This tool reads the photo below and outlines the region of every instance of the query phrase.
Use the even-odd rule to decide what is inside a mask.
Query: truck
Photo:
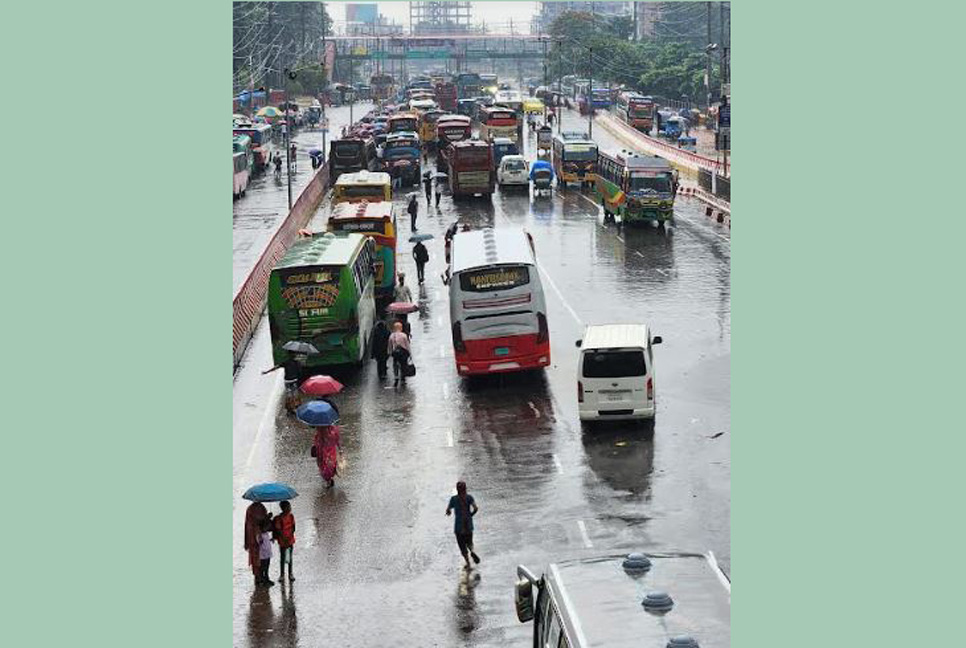
[[[458,99],[464,99],[473,98],[479,96],[482,92],[480,75],[477,73],[468,72],[459,74],[456,78],[455,82],[457,89]]]
[[[458,95],[456,86],[453,82],[447,81],[442,81],[435,84],[435,93],[436,101],[441,110],[451,113],[456,111]]]

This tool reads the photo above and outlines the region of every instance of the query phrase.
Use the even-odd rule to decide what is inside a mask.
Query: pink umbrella
[[[418,310],[418,306],[416,304],[409,302],[394,302],[388,305],[387,309],[390,313],[399,314],[406,314],[414,312]]]
[[[338,381],[330,376],[322,375],[317,375],[309,378],[304,381],[301,386],[301,390],[305,393],[310,395],[325,396],[336,394],[342,391],[343,385]]]

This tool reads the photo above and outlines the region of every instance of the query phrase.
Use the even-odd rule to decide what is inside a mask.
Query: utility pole
[[[636,0],[632,2],[633,20],[633,28],[632,41],[638,41],[638,3]]]
[[[546,37],[541,37],[543,44],[543,84],[545,88],[549,89],[547,63],[547,47],[548,43]],[[545,101],[544,108],[544,124],[547,120],[547,107]]]
[[[321,98],[321,119],[323,128],[322,133],[322,157],[323,161],[327,160],[328,152],[326,146],[326,135],[328,130],[328,126],[326,114],[326,101],[329,93],[328,82],[328,77],[329,73],[326,62],[327,52],[326,41],[325,4],[322,2],[322,16],[323,20],[322,31],[322,60],[323,82],[323,94]]]
[[[557,95],[551,95],[556,97],[556,102],[558,110],[555,113],[555,118],[557,122],[557,126],[558,136],[561,132],[562,125],[562,116],[563,100],[562,93],[562,75],[561,52],[561,40],[556,40],[557,50],[557,66],[558,74]]]
[[[711,105],[711,52],[710,48],[711,44],[711,2],[706,2],[707,16],[707,35],[706,58],[706,72],[705,83],[707,95],[707,105],[709,109]]]
[[[593,47],[589,48],[590,71],[585,99],[588,109],[588,139],[592,139],[592,130],[594,109],[593,102],[593,85],[592,81],[593,57]]]
[[[292,179],[290,135],[291,127],[291,123],[289,117],[289,103],[288,88],[289,86],[288,79],[294,80],[297,74],[287,68],[283,70],[283,87],[285,99],[285,107],[283,115],[285,119],[284,144],[286,151],[286,171],[287,185],[288,207],[290,213],[292,209]]]

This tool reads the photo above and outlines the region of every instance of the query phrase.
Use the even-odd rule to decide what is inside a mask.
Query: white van
[[[576,342],[581,351],[578,366],[578,406],[580,421],[650,419],[655,416],[654,371],[653,345],[663,342],[660,336],[651,337],[648,326],[640,324],[610,324],[587,326],[583,340]]]

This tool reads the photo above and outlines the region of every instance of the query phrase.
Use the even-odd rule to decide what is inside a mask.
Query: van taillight
[[[653,383],[652,378],[648,377],[646,384],[647,396],[648,401],[653,400]]]
[[[582,382],[578,381],[578,403],[582,403],[584,399],[583,389]]]
[[[537,343],[539,344],[546,343],[549,338],[549,334],[546,316],[542,313],[537,313],[538,325],[538,332]]]
[[[456,352],[462,353],[466,351],[466,347],[463,340],[461,330],[461,326],[460,322],[455,322],[452,326],[452,332],[454,348]]]

